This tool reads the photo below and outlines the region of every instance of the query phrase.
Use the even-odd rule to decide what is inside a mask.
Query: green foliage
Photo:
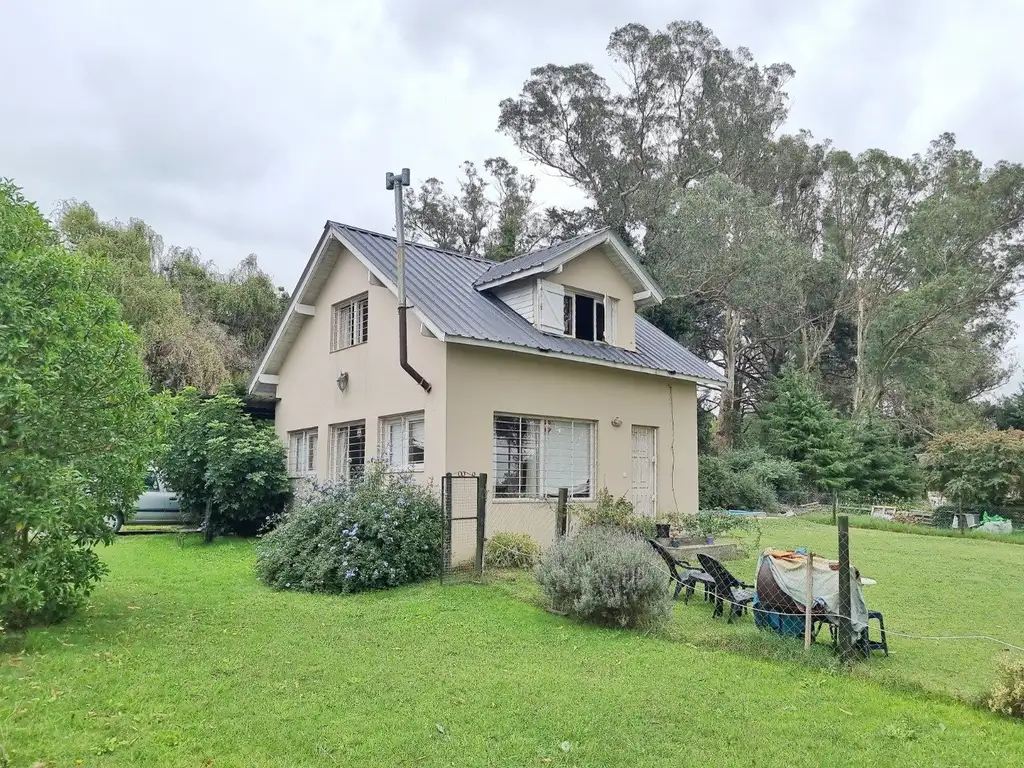
[[[987,408],[987,415],[999,430],[1010,429],[1024,430],[1024,384],[1015,393],[1005,396]]]
[[[530,568],[534,566],[540,555],[540,547],[532,537],[525,533],[505,532],[498,532],[488,539],[485,545],[485,561],[486,567],[495,568]]]
[[[38,211],[11,182],[0,180],[0,489],[0,623],[10,627],[64,618],[82,601],[105,571],[93,547],[113,540],[103,518],[117,514],[129,516],[142,489],[146,466],[152,454],[156,415],[139,359],[137,339],[122,319],[118,303],[102,288],[104,265],[86,256],[67,253]]]
[[[169,484],[177,491],[183,515],[194,523],[203,523],[209,536],[214,532],[228,532],[244,535],[253,535],[282,512],[291,497],[291,488],[287,473],[285,448],[269,425],[255,422],[244,413],[240,399],[227,395],[205,398],[194,390],[188,390],[169,401],[175,415],[167,429],[165,450],[160,460],[160,467]]]
[[[381,463],[374,463],[357,482],[349,486],[314,487],[308,498],[303,498],[274,530],[262,537],[257,548],[257,574],[264,583],[275,588],[319,592],[354,592],[393,587],[427,578],[437,574],[441,559],[441,508],[438,500],[430,490],[417,484],[407,477],[390,473]]]
[[[770,386],[770,400],[760,425],[765,448],[776,455],[794,462],[807,483],[823,490],[842,489],[848,484],[853,471],[854,451],[848,426],[820,396],[809,377],[790,367]]]
[[[653,519],[636,515],[632,504],[624,497],[615,498],[605,487],[598,491],[596,502],[592,504],[581,504],[571,505],[569,509],[570,518],[578,520],[583,527],[612,527],[632,535],[644,538],[652,537],[655,531]]]
[[[966,506],[1002,506],[1010,499],[1020,499],[1024,493],[1024,431],[1011,429],[1001,431],[969,432],[956,432],[938,436],[927,445],[924,460],[930,487],[940,491],[951,501]]]
[[[896,432],[890,425],[881,419],[870,418],[855,422],[853,426],[853,442],[854,458],[850,465],[851,475],[850,488],[866,499],[919,498],[924,494],[923,479],[919,464],[910,451],[900,446]]]
[[[1002,659],[999,663],[999,680],[988,700],[988,706],[992,711],[1013,717],[1024,719],[1024,657],[1014,656]]]
[[[154,389],[180,390],[191,385],[205,392],[215,392],[232,379],[248,374],[284,311],[282,299],[268,276],[259,269],[254,255],[247,256],[234,271],[222,275],[209,263],[202,263],[197,252],[188,248],[164,248],[162,238],[141,220],[103,222],[89,204],[69,201],[63,205],[58,218],[59,234],[68,247],[105,265],[101,273],[105,287],[120,301],[124,318],[142,339],[143,360]]]
[[[535,569],[535,578],[552,606],[583,620],[603,625],[630,627],[657,628],[667,621],[671,612],[671,602],[665,586],[665,572],[647,543],[616,528],[587,527],[575,536],[562,539],[543,554]]]
[[[778,511],[780,493],[787,493],[797,489],[802,483],[797,465],[787,459],[771,456],[758,449],[724,451],[718,455],[707,455],[699,457],[698,477],[700,507],[706,509],[718,508],[723,509],[762,510],[770,513]]]

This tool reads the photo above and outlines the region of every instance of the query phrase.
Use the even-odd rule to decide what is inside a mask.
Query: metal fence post
[[[567,508],[568,488],[559,488],[558,493],[556,511],[556,538],[560,538],[565,536],[567,532]]]
[[[851,615],[852,611],[851,590],[851,570],[849,550],[849,520],[847,515],[839,515],[838,520],[839,599],[838,642],[840,658],[843,662],[849,662],[852,658],[852,626]]]
[[[451,566],[451,538],[452,516],[452,473],[448,472],[442,477],[442,509],[440,582],[443,586],[445,571]]]
[[[484,565],[485,525],[487,493],[487,473],[482,473],[477,476],[477,514],[476,521],[477,525],[476,536],[476,571],[478,578],[482,578]]]

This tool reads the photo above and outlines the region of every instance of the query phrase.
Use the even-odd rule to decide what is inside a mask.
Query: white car
[[[134,525],[181,525],[184,521],[181,515],[178,496],[156,472],[150,471],[145,478],[145,490],[137,501],[134,515],[130,522]],[[119,513],[106,518],[107,525],[116,533],[120,531],[125,522],[123,516]]]

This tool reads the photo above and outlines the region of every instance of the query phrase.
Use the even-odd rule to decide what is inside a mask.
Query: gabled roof
[[[660,288],[631,251],[614,232],[610,227],[594,231],[494,264],[473,283],[479,289],[488,289],[529,276],[545,274],[555,270],[572,259],[599,246],[606,246],[605,252],[634,288],[640,296],[636,302],[642,306],[659,303],[665,300]]]
[[[499,265],[495,262],[416,243],[406,243],[406,289],[411,311],[433,335],[446,342],[474,344],[616,367],[695,381],[706,386],[720,387],[724,380],[719,373],[637,314],[636,318],[635,351],[541,332],[488,291],[477,288],[480,278]],[[290,305],[248,386],[252,392],[260,379],[275,376],[305,317],[295,308],[314,303],[319,291],[344,248],[357,257],[375,277],[397,296],[396,265],[397,243],[395,237],[329,221],[314,253],[303,272]]]

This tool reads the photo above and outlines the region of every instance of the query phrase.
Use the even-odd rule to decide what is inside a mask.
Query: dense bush
[[[941,491],[948,500],[967,507],[980,505],[997,506],[1006,504],[1007,500],[1024,498],[1024,431],[1011,429],[1002,431],[953,432],[938,436],[927,445],[924,460],[931,488]]]
[[[59,620],[73,611],[105,571],[94,549],[99,542],[110,542],[114,536],[103,520],[106,516],[129,515],[142,491],[146,467],[154,447],[157,415],[143,372],[137,338],[123,321],[117,301],[98,286],[106,268],[101,260],[66,252],[40,212],[10,183],[0,179],[0,627],[16,628],[33,623]]]
[[[555,609],[564,611],[583,620],[604,625],[653,628],[662,624],[670,616],[671,604],[666,586],[666,575],[647,543],[616,528],[586,527],[574,537],[562,539],[543,554],[535,569],[536,580]]]
[[[396,586],[426,578],[438,573],[441,557],[441,508],[438,500],[430,490],[414,483],[407,477],[389,473],[383,465],[374,463],[359,481],[349,486],[314,487],[278,525],[261,539],[257,547],[256,573],[263,582],[275,588],[319,592],[355,592]]]
[[[1019,718],[1024,718],[1024,658],[1016,657],[1002,660],[999,671],[999,680],[988,701],[989,706],[992,711]]]
[[[582,504],[574,505],[570,511],[570,516],[578,521],[582,527],[609,527],[618,529],[632,535],[646,538],[653,537],[655,530],[655,522],[651,518],[635,515],[632,503],[623,497],[615,498],[605,487],[598,491],[596,503],[586,505]]]
[[[485,562],[487,567],[500,568],[529,568],[534,566],[540,554],[540,547],[534,539],[525,533],[499,532],[487,540],[485,547]]]
[[[778,510],[780,493],[789,494],[800,487],[800,474],[795,464],[785,459],[771,456],[760,450],[725,451],[718,456],[706,455],[700,457],[698,481],[700,507],[707,509],[740,509],[773,512]]]
[[[172,400],[174,417],[167,431],[167,446],[159,464],[169,484],[178,494],[183,515],[193,523],[202,524],[208,535],[218,531],[253,536],[272,519],[280,515],[291,497],[291,487],[287,475],[286,450],[270,425],[255,422],[243,412],[240,399],[225,395],[206,399],[194,390],[188,390]]]

